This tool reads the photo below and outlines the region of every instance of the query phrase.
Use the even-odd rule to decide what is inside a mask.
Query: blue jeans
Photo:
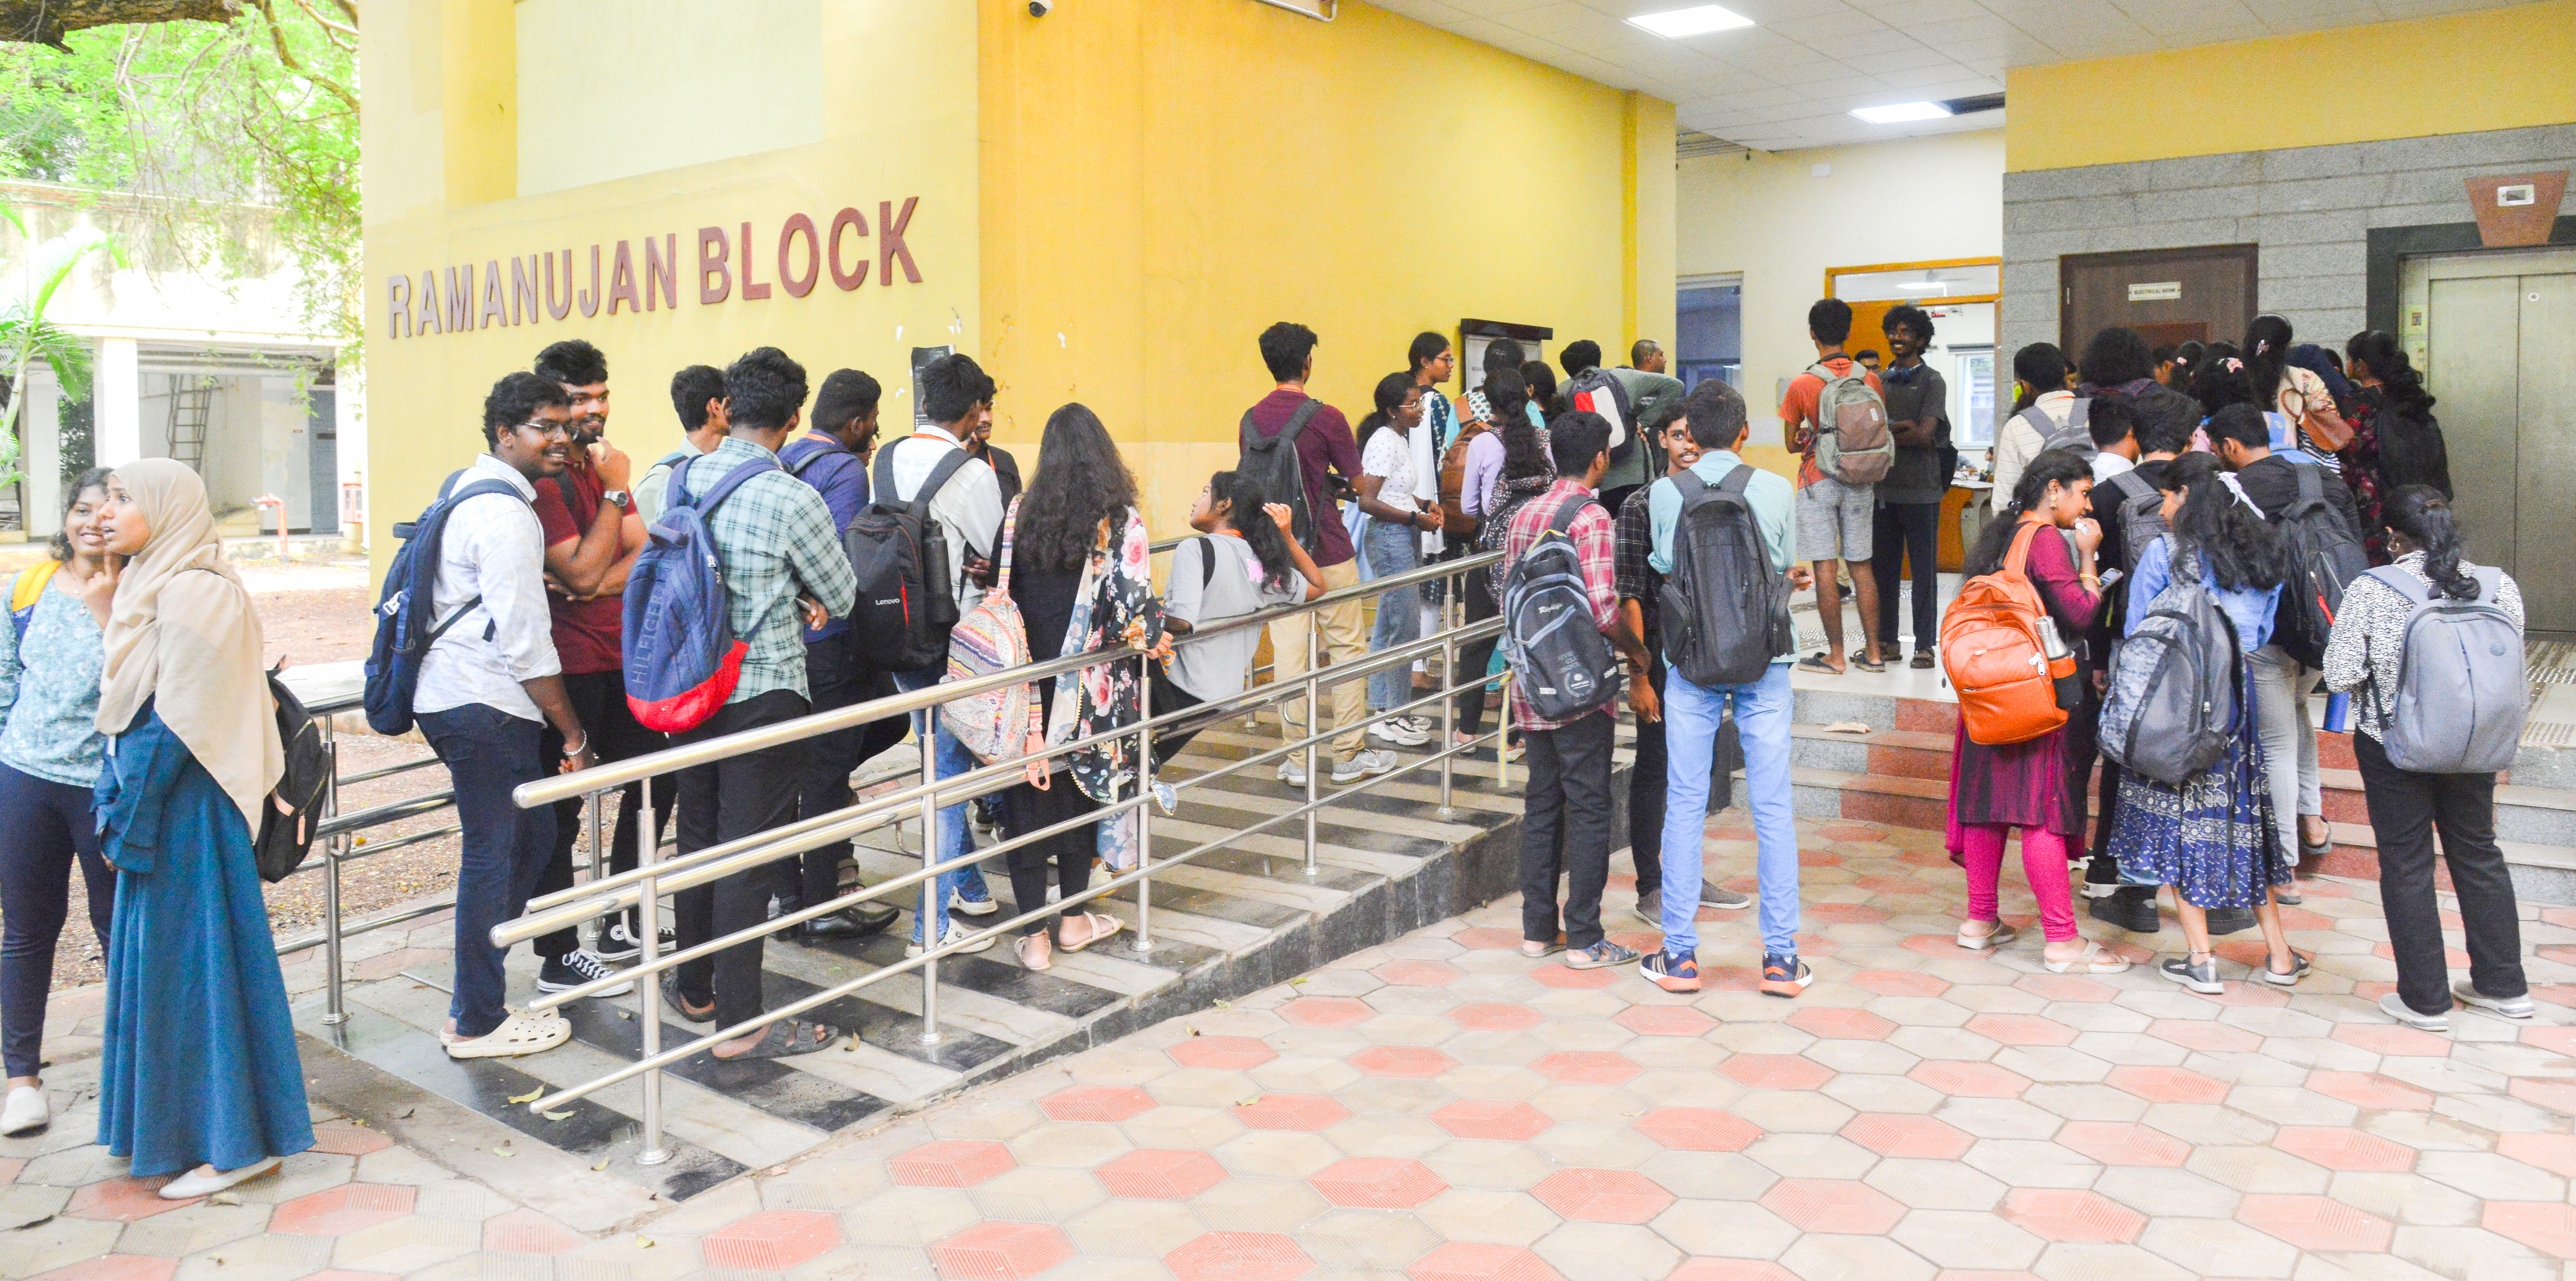
[[[1695,919],[1702,876],[1702,848],[1714,748],[1724,709],[1731,698],[1746,763],[1748,800],[1757,836],[1758,911],[1766,955],[1795,955],[1799,917],[1799,855],[1791,798],[1790,755],[1794,699],[1788,663],[1773,663],[1761,679],[1750,683],[1703,689],[1668,667],[1663,702],[1667,763],[1666,811],[1662,833],[1662,923],[1667,953],[1697,954]]]
[[[417,716],[423,734],[451,775],[461,834],[454,917],[455,980],[450,1013],[462,1038],[487,1035],[506,1018],[503,950],[490,945],[491,928],[520,915],[553,856],[556,817],[552,807],[519,808],[510,797],[516,786],[547,776],[540,745],[544,726],[477,703]]]
[[[1414,642],[1420,638],[1419,587],[1404,587],[1380,593],[1376,599],[1376,619],[1369,646],[1371,654]],[[1406,526],[1372,518],[1366,529],[1367,552],[1374,577],[1387,577],[1419,568],[1419,532]],[[1401,705],[1411,697],[1410,667],[1401,666],[1371,673],[1368,678],[1368,704],[1370,711],[1381,711]]]
[[[970,865],[939,876],[929,917],[930,929],[925,935],[919,913],[914,928],[914,940],[935,942],[945,936],[948,922],[948,903],[951,892],[965,892],[969,898],[985,895],[981,868]],[[964,801],[939,808],[939,846],[935,861],[945,863],[963,857],[971,851],[972,843]],[[935,775],[942,780],[969,772],[979,766],[971,754],[943,726],[933,733]],[[945,674],[944,667],[892,674],[898,691],[911,692],[937,684]],[[924,712],[913,714],[913,727],[916,737],[926,732]]]

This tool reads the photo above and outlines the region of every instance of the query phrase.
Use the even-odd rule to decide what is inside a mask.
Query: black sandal
[[[1865,649],[1852,652],[1848,660],[1851,666],[1868,673],[1882,673],[1886,670],[1887,662],[1868,660]]]
[[[1930,651],[1917,651],[1910,660],[1909,667],[1916,669],[1928,670],[1935,666],[1935,657]]]
[[[785,1018],[767,1025],[751,1049],[730,1056],[713,1054],[721,1062],[784,1058],[826,1050],[840,1039],[841,1031],[832,1025]]]
[[[1795,665],[1796,669],[1814,674],[1839,675],[1843,673],[1830,665],[1826,660],[1825,651],[1820,651],[1801,660]]]
[[[687,1021],[701,1023],[713,1021],[716,1013],[716,1003],[711,999],[702,1005],[689,1001],[681,992],[677,970],[663,972],[660,985],[666,1003]]]

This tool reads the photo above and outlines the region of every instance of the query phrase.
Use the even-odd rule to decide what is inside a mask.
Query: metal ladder
[[[173,376],[173,381],[168,435],[171,458],[202,474],[207,436],[215,385],[212,379],[201,377],[183,380],[180,376]]]

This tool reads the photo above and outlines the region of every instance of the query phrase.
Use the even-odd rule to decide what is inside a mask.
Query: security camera
[[[1034,17],[1041,17],[1050,13],[1055,6],[1057,0],[1029,0],[1027,5],[1029,14]]]

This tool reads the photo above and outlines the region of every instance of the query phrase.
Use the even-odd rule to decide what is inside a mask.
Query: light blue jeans
[[[1368,648],[1372,654],[1411,643],[1420,638],[1419,586],[1410,586],[1381,593],[1376,598],[1376,620]],[[1418,569],[1419,531],[1387,521],[1372,519],[1366,527],[1365,537],[1372,577],[1386,577]],[[1368,678],[1368,708],[1374,712],[1399,706],[1411,697],[1410,668],[1401,666],[1371,673]]]
[[[1757,837],[1758,914],[1766,955],[1795,955],[1799,917],[1799,853],[1791,799],[1790,757],[1794,699],[1788,663],[1773,663],[1762,678],[1752,683],[1706,688],[1694,685],[1669,666],[1662,704],[1667,748],[1667,806],[1662,834],[1662,923],[1665,952],[1695,956],[1699,943],[1695,922],[1702,877],[1702,851],[1715,742],[1725,708],[1731,699],[1746,761],[1748,801]]]
[[[952,892],[963,891],[968,898],[978,897],[984,890],[980,867],[970,865],[939,876],[927,938],[935,941],[945,936],[948,920],[948,902]],[[967,855],[973,846],[964,801],[939,809],[939,850],[936,861],[947,862]],[[978,766],[972,755],[945,728],[937,728],[933,739],[935,776],[943,779],[970,772]],[[946,674],[943,667],[891,674],[899,691],[910,692],[936,684]],[[915,736],[925,733],[924,714],[915,712],[912,719]],[[925,938],[917,910],[913,941],[920,942]]]

